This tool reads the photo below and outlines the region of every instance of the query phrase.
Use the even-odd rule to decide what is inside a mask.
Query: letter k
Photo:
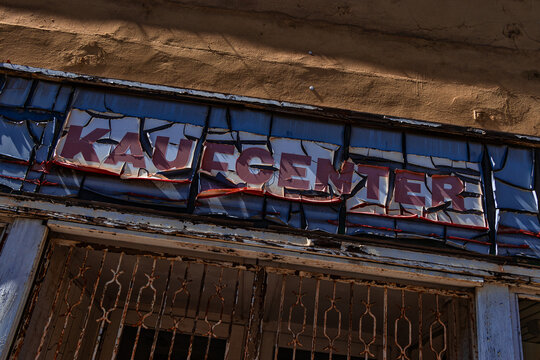
[[[73,159],[77,154],[81,153],[85,161],[100,162],[100,161],[93,146],[94,143],[109,132],[109,129],[101,128],[97,128],[95,129],[85,136],[81,138],[83,126],[71,125],[69,128],[62,151],[60,155],[65,158]]]

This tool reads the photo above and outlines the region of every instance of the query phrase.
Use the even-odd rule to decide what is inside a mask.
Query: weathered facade
[[[540,157],[534,68],[528,57],[536,52],[533,4],[503,2],[503,10],[486,3],[489,21],[480,23],[458,8],[448,13],[444,26],[429,28],[431,7],[413,1],[398,5],[420,11],[417,16],[397,16],[382,3],[371,9],[345,1],[330,8],[317,4],[248,3],[223,5],[211,2],[93,3],[90,9],[28,3],[2,4],[3,63],[0,70],[0,213],[4,225],[0,253],[0,350],[2,358],[127,359],[167,358],[210,359],[534,359],[540,350],[540,213],[538,207]],[[399,66],[387,56],[400,49]],[[34,39],[18,49],[13,39]],[[35,49],[47,50],[48,56],[31,56]],[[469,54],[467,63],[451,60]],[[459,30],[463,27],[474,28],[473,35]],[[393,14],[383,21],[376,14]]]

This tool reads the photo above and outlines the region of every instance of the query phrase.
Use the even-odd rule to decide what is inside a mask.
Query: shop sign
[[[190,182],[191,178],[172,175],[196,169],[200,175],[213,179],[212,186],[199,187],[198,198],[218,197],[240,192],[308,203],[327,204],[346,202],[347,212],[402,217],[419,217],[427,220],[482,228],[486,226],[484,216],[482,190],[480,175],[459,176],[459,171],[465,169],[479,171],[479,164],[470,162],[455,164],[449,159],[438,157],[436,161],[447,165],[444,173],[430,173],[380,165],[357,159],[370,159],[365,149],[352,146],[348,148],[348,158],[336,162],[341,146],[329,143],[280,137],[270,137],[268,141],[257,138],[257,134],[247,134],[255,140],[241,143],[234,139],[229,141],[209,133],[204,135],[202,126],[155,119],[143,119],[116,114],[73,109],[69,115],[54,154],[54,162],[63,166],[118,176],[124,179],[142,179],[171,182]],[[403,162],[403,155],[398,152],[387,152],[384,156],[398,164]]]

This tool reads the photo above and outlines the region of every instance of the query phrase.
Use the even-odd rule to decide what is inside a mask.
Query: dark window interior
[[[279,348],[278,355],[278,360],[289,360],[293,359],[293,350],[289,348]],[[296,349],[296,353],[295,360],[311,360],[311,351],[301,350]],[[314,360],[329,360],[329,354],[321,352],[315,352]],[[333,354],[332,356],[332,360],[347,360],[347,355]],[[364,357],[360,358],[360,357],[351,356],[350,359],[353,360],[363,360]]]
[[[523,360],[536,360],[540,359],[540,302],[527,299],[520,299],[519,302],[520,319],[523,353]]]
[[[122,360],[130,360],[135,342],[137,331],[137,327],[128,326],[124,328],[120,345],[117,359]],[[154,338],[155,330],[142,328],[137,345],[135,360],[145,360],[149,359]],[[163,331],[159,331],[154,358],[155,360],[168,359],[168,353],[170,348],[173,332]],[[171,359],[185,359],[187,358],[190,341],[190,335],[176,333]],[[208,341],[208,337],[198,336],[194,336],[191,360],[204,360]],[[208,354],[208,360],[223,360],[225,352],[226,340],[213,338],[210,344],[210,348]]]

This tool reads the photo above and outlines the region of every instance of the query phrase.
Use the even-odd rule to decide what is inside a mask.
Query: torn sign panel
[[[484,213],[484,199],[481,174],[482,147],[478,144],[459,140],[382,130],[363,129],[353,126],[349,150],[349,156],[354,163],[353,190],[346,203],[348,218],[355,218],[355,214],[368,214],[394,217],[398,219],[409,218],[420,218],[430,222],[456,225],[483,229],[487,226]]]
[[[366,165],[360,162],[354,162],[354,174],[352,178],[353,190],[346,202],[348,213],[371,214],[398,217],[422,218],[432,222],[452,224],[484,228],[486,225],[483,208],[482,190],[479,177],[463,177],[458,173],[446,171],[442,174],[412,171],[389,166]]]
[[[101,173],[116,175],[126,179],[147,179],[180,182],[189,181],[189,176],[182,174],[182,170],[188,170],[192,168],[196,144],[202,135],[202,128],[198,126],[153,119],[146,119],[124,116],[120,114],[96,112],[89,110],[72,109],[69,114],[63,129],[62,135],[55,150],[53,161],[60,165]]]
[[[338,203],[346,200],[348,213],[363,213],[389,216],[419,218],[434,222],[484,228],[486,224],[483,211],[482,190],[477,184],[481,180],[470,175],[466,178],[457,173],[446,170],[443,174],[418,172],[392,167],[373,165],[348,160],[338,164],[340,168],[336,170],[335,154],[339,151],[339,145],[296,139],[270,137],[270,146],[263,144],[242,144],[227,142],[205,141],[200,172],[207,181],[199,183],[199,198],[226,196],[241,192],[309,203]]]
[[[340,146],[326,143],[283,138],[270,138],[271,152],[267,145],[257,144],[243,144],[239,147],[232,144],[206,141],[204,145],[200,173],[212,179],[215,184],[212,189],[201,188],[199,197],[225,195],[239,191],[262,195],[267,194],[274,197],[309,202],[340,202],[340,194],[350,192],[351,182],[338,179],[334,181],[329,181],[329,173],[336,172],[333,163],[334,155]]]
[[[24,161],[30,161],[32,150],[36,145],[31,135],[26,121],[23,120],[19,121],[11,121],[0,115],[0,155],[13,159]]]

